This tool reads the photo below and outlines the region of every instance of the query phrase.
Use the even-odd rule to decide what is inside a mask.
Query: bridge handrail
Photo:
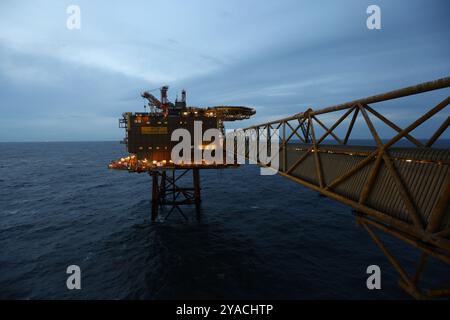
[[[450,77],[446,77],[403,88],[355,100],[337,105],[331,106],[316,110],[310,110],[296,114],[292,116],[267,122],[245,128],[244,130],[255,128],[292,120],[299,118],[301,118],[308,113],[311,115],[317,115],[342,110],[347,109],[359,104],[364,104],[375,103],[399,98],[436,90],[450,87]]]

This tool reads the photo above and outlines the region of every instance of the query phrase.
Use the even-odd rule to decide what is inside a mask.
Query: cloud
[[[370,31],[365,26],[367,1],[348,0],[344,3],[333,1],[280,1],[263,4],[259,1],[137,1],[132,4],[80,0],[81,16],[81,31],[66,30],[66,8],[70,1],[14,2],[2,3],[0,10],[0,78],[1,118],[0,141],[39,139],[85,140],[88,132],[91,139],[117,139],[122,133],[117,127],[117,119],[123,111],[142,111],[144,103],[138,92],[169,84],[171,100],[182,87],[188,89],[188,102],[192,105],[247,105],[257,109],[257,115],[248,121],[231,123],[230,127],[244,126],[301,112],[308,107],[316,109],[446,76],[450,73],[450,46],[447,39],[450,25],[446,16],[447,1],[436,1],[430,6],[421,1],[378,1],[382,11],[382,30]],[[427,96],[375,106],[403,124],[418,116],[445,93],[431,97]],[[24,111],[29,118],[28,129],[19,135],[7,129],[23,123]],[[432,132],[432,126],[425,126],[422,133]],[[62,123],[71,129],[62,130]],[[88,129],[79,122],[89,123]]]

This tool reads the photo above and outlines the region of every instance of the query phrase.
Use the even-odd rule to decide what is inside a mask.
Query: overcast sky
[[[232,123],[231,127],[242,127],[300,112],[310,107],[320,108],[450,75],[450,0],[366,1],[362,0],[330,1],[248,1],[242,0],[210,1],[0,1],[0,141],[120,140],[124,133],[118,126],[118,119],[124,111],[143,111],[145,102],[138,93],[168,84],[172,101],[179,90],[187,88],[189,105],[211,106],[224,104],[247,105],[255,108],[258,114],[249,121]],[[404,127],[450,93],[447,89],[436,93],[376,106],[380,111]],[[375,3],[381,7],[382,30],[369,30],[366,26],[367,6]],[[66,28],[67,8],[71,3],[81,7],[81,30],[70,30]],[[416,131],[419,138],[429,136],[440,124],[447,112]],[[365,137],[366,132],[360,131],[357,135]],[[389,131],[381,130],[381,135],[387,135]]]

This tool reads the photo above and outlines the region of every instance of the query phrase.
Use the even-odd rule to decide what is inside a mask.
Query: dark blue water
[[[107,170],[108,161],[124,155],[124,146],[114,142],[93,143],[0,143],[0,298],[38,299],[45,298],[91,299],[156,298],[290,298],[294,299],[325,298],[409,298],[397,285],[397,274],[364,231],[355,225],[350,209],[279,176],[259,176],[259,168],[252,166],[220,171],[202,171],[202,221],[195,220],[194,208],[185,208],[189,221],[174,213],[166,222],[153,224],[149,222],[151,185],[149,175]],[[420,254],[394,239],[386,237],[387,243],[403,262],[415,266]],[[377,263],[382,269],[382,291],[369,291],[366,287],[366,267]],[[82,290],[67,290],[65,269],[72,264],[80,265],[82,274]],[[448,277],[448,268],[434,261],[426,273],[425,284],[436,284]]]

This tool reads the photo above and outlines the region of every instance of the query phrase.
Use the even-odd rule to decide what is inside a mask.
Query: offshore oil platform
[[[126,135],[123,141],[126,145],[129,155],[110,163],[108,168],[118,170],[126,170],[130,172],[147,173],[152,177],[152,222],[158,218],[159,208],[166,206],[171,207],[165,218],[168,218],[175,209],[179,211],[183,217],[187,218],[181,209],[181,205],[195,205],[198,215],[200,212],[200,169],[221,169],[237,167],[237,163],[211,163],[205,160],[186,162],[176,162],[171,159],[171,151],[179,141],[172,141],[172,133],[176,130],[181,128],[185,129],[194,136],[195,121],[201,122],[201,135],[209,129],[218,129],[225,136],[224,122],[248,119],[255,114],[255,110],[251,108],[242,106],[226,106],[200,107],[188,106],[186,100],[186,90],[181,91],[181,100],[176,99],[175,103],[170,102],[167,95],[169,87],[164,85],[160,89],[160,100],[150,92],[154,90],[141,92],[141,97],[148,101],[145,107],[148,112],[125,112],[119,122],[119,127],[125,129]],[[197,146],[191,138],[191,157],[196,151],[200,151],[213,147],[204,142]],[[192,187],[183,187],[177,184],[188,172],[192,172]]]

